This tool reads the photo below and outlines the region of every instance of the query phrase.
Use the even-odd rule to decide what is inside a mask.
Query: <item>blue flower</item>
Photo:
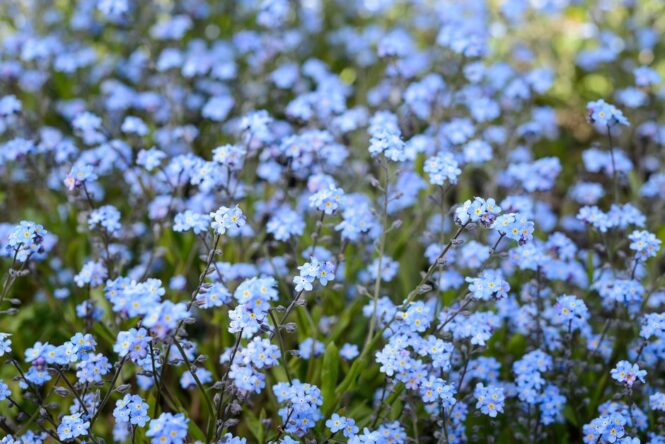
[[[476,140],[472,140],[465,144],[463,151],[464,159],[465,163],[476,164],[483,163],[492,160],[492,148],[490,144],[482,140]]]
[[[73,414],[71,415],[67,415],[63,417],[61,422],[58,426],[57,430],[58,436],[61,440],[67,441],[82,436],[87,436],[90,425],[90,422],[83,419],[80,414]]]
[[[193,371],[201,384],[206,384],[212,382],[212,373],[204,367],[198,367]],[[191,388],[197,386],[196,380],[190,371],[186,370],[181,376],[180,381],[180,386],[185,389]]]
[[[468,200],[464,202],[465,203],[455,209],[455,222],[460,225],[463,225],[469,222],[480,222],[483,226],[490,227],[494,222],[501,209],[492,198],[486,200],[476,196],[473,201]]]
[[[7,95],[0,98],[0,117],[5,118],[13,114],[17,114],[21,112],[22,108],[21,102],[13,95]]]
[[[196,300],[198,306],[204,309],[223,306],[224,304],[228,304],[231,300],[231,294],[227,288],[221,283],[216,282],[204,287],[201,292],[197,295]]]
[[[344,429],[346,425],[347,418],[341,416],[336,413],[334,413],[331,418],[326,421],[326,426],[332,433],[336,433],[339,431]]]
[[[659,250],[661,242],[654,234],[643,230],[641,231],[633,231],[628,237],[631,242],[630,249],[636,252],[636,257],[642,260],[646,260],[651,257],[656,257]]]
[[[11,352],[11,347],[12,341],[8,338],[12,335],[11,334],[5,333],[0,333],[0,357],[4,356],[6,354]]]
[[[533,239],[534,223],[525,216],[520,214],[508,213],[497,217],[491,228],[497,230],[500,234],[504,235],[508,238],[516,241],[522,246]]]
[[[119,356],[123,357],[129,355],[132,360],[136,361],[145,357],[148,355],[148,350],[151,340],[145,328],[135,329],[133,328],[127,331],[123,331],[119,332],[115,343],[113,349]]]
[[[12,228],[7,238],[6,248],[10,257],[14,257],[21,262],[26,262],[28,258],[43,251],[43,245],[44,239],[47,233],[43,226],[29,221],[22,221]]]
[[[211,227],[217,234],[222,235],[229,233],[229,236],[235,236],[239,233],[241,228],[245,226],[246,222],[245,216],[241,209],[236,205],[235,207],[229,208],[222,206],[217,211],[210,213],[210,217],[212,220]]]
[[[490,269],[482,271],[479,277],[475,278],[466,277],[466,281],[470,283],[469,290],[473,296],[475,298],[483,300],[497,299],[501,299],[507,296],[507,292],[511,289],[509,285],[503,278],[503,274],[498,270]]]
[[[592,420],[591,423],[584,425],[583,429],[585,437],[583,441],[587,444],[592,444],[598,442],[602,437],[605,442],[614,443],[619,439],[625,437],[625,426],[628,420],[621,413],[612,413],[610,414],[601,416]],[[632,444],[632,440],[628,443]]]
[[[234,363],[229,372],[229,376],[234,383],[237,389],[249,393],[260,393],[265,386],[265,375],[256,370],[251,366],[242,366]]]
[[[455,387],[451,384],[446,384],[443,379],[431,376],[423,381],[420,386],[420,394],[424,402],[429,403],[433,402],[440,403],[447,409],[453,406],[456,402],[454,397],[455,393]]]
[[[105,141],[106,137],[103,131],[101,118],[94,114],[89,112],[83,112],[76,115],[72,120],[71,124],[77,135],[79,135],[87,145],[94,145]],[[77,171],[83,172],[87,175],[90,170],[88,166],[85,166],[86,169]],[[77,180],[81,179],[79,174],[74,174],[74,170],[72,170],[72,174]],[[87,179],[94,180],[96,176],[94,177],[85,177],[80,181]]]
[[[405,150],[405,144],[402,139],[398,128],[387,127],[374,132],[370,140],[369,152],[373,158],[383,153],[387,159],[397,162],[402,162],[407,160],[407,153]]]
[[[11,391],[10,391],[8,386],[4,382],[0,381],[0,401],[4,400],[11,396]]]
[[[507,176],[521,185],[527,192],[551,190],[554,187],[556,179],[562,170],[562,167],[559,159],[555,157],[544,157],[531,162],[519,162],[510,164],[506,172]]]
[[[482,383],[478,383],[475,387],[474,392],[474,396],[477,400],[476,407],[480,409],[482,413],[492,417],[496,417],[498,413],[503,413],[504,403],[505,399],[504,392],[502,387],[492,386],[491,385],[486,387]]]
[[[65,185],[70,191],[80,187],[87,182],[91,182],[97,179],[97,174],[95,174],[93,167],[89,165],[84,164],[82,165],[75,165],[71,170],[66,177],[64,181]]]
[[[273,136],[270,130],[270,126],[274,119],[264,110],[260,110],[258,111],[252,112],[244,116],[239,123],[239,129],[244,135],[247,142],[257,141],[258,142],[267,142],[272,140]]]
[[[246,444],[247,440],[244,438],[234,436],[230,433],[226,433],[219,442],[221,444]]]
[[[88,218],[88,224],[90,229],[93,230],[99,227],[103,228],[110,236],[119,236],[121,228],[120,218],[121,220],[121,215],[117,208],[111,205],[104,205],[92,211]]]
[[[136,164],[145,168],[148,172],[152,171],[160,166],[162,162],[167,156],[164,152],[156,148],[152,148],[148,150],[140,150],[137,156]]]
[[[184,444],[187,436],[189,419],[187,419],[183,413],[174,414],[166,412],[161,414],[158,418],[151,420],[149,426],[146,436],[151,438],[151,444]]]
[[[447,182],[454,184],[457,184],[457,179],[461,173],[461,170],[458,166],[458,164],[451,153],[440,153],[426,160],[423,169],[429,176],[430,183],[434,185],[443,185]]]
[[[83,287],[87,285],[94,287],[101,285],[107,277],[107,270],[101,261],[88,261],[74,278],[75,281],[78,287]]]
[[[118,19],[129,12],[129,4],[128,0],[101,0],[97,5],[97,9],[105,16],[110,19]]]
[[[293,281],[295,285],[295,291],[297,292],[308,291],[312,291],[313,287],[312,282],[313,281],[308,278],[301,275],[294,277]]]
[[[665,313],[649,313],[643,316],[641,323],[640,336],[646,340],[653,338],[655,338],[661,341],[665,340]]]
[[[268,28],[277,28],[281,26],[287,18],[289,13],[289,2],[286,0],[264,0],[260,2],[260,8],[257,17],[257,23]]]
[[[392,258],[384,255],[382,258],[376,258],[367,266],[366,270],[371,281],[375,281],[380,276],[381,280],[385,282],[390,282],[396,277],[399,270],[399,263]]]
[[[217,122],[221,122],[225,120],[235,104],[233,97],[229,95],[212,96],[203,107],[200,114],[204,117]]]
[[[590,122],[605,127],[610,127],[618,125],[622,125],[629,126],[630,124],[621,111],[614,106],[605,102],[604,100],[600,99],[595,101],[587,103],[587,109],[588,113],[587,117]]]
[[[183,321],[191,315],[186,304],[181,302],[175,304],[168,300],[160,303],[152,307],[150,311],[145,314],[142,321],[143,325],[149,329],[153,335],[159,338],[164,338],[178,326],[181,321]]]
[[[271,344],[270,339],[255,337],[247,345],[246,349],[243,350],[242,355],[243,362],[248,365],[253,365],[256,369],[270,368],[276,365],[280,358],[280,352],[278,346]]]
[[[288,207],[283,206],[274,212],[271,218],[266,225],[266,231],[272,234],[276,240],[282,241],[286,241],[291,238],[302,235],[304,231],[305,225],[304,221],[299,214]]]
[[[279,410],[279,414],[283,421],[286,432],[300,437],[307,433],[310,429],[314,428],[316,424],[322,417],[320,407],[323,401],[319,387],[306,383],[301,383],[298,379],[294,379],[291,384],[283,382],[276,384],[272,387],[274,393],[279,403],[286,405]]]
[[[616,366],[610,372],[613,379],[630,387],[638,380],[643,383],[645,382],[644,378],[647,373],[645,370],[641,370],[637,364],[632,364],[627,361],[623,360],[618,362]]]
[[[141,427],[144,427],[149,420],[148,411],[148,404],[144,402],[142,398],[138,395],[126,394],[123,398],[117,401],[113,414],[117,421],[123,423],[127,423]]]
[[[307,338],[300,343],[299,348],[298,355],[303,359],[309,359],[318,356],[322,354],[324,350],[324,344],[321,342],[312,338]]]
[[[310,207],[315,208],[327,215],[332,215],[342,204],[342,200],[344,196],[343,190],[332,185],[327,188],[324,188],[313,194],[309,199],[309,203]]]
[[[577,330],[581,330],[587,326],[587,322],[590,316],[586,304],[575,296],[565,295],[561,295],[557,300],[555,307],[555,322],[559,323],[565,328],[570,328],[572,331]]]
[[[143,121],[143,120],[135,116],[126,116],[121,126],[121,130],[125,133],[130,134],[134,134],[141,137],[146,135],[148,133],[148,129],[147,125]]]
[[[635,77],[635,84],[640,87],[647,87],[654,86],[660,84],[661,78],[657,71],[652,68],[645,66],[641,66],[634,69],[633,73]]]
[[[176,214],[174,221],[173,230],[177,232],[183,232],[191,230],[197,235],[201,233],[207,232],[210,226],[210,216],[206,214],[197,213],[187,210],[184,212]]]
[[[339,353],[341,357],[347,360],[351,360],[358,356],[359,354],[359,350],[357,345],[348,343],[346,343],[340,348]]]
[[[649,404],[652,410],[659,411],[665,411],[665,393],[659,392],[655,393],[649,397]]]
[[[106,357],[101,354],[89,354],[77,364],[77,371],[76,375],[80,383],[96,383],[101,382],[103,377],[108,373],[111,368],[111,365]]]

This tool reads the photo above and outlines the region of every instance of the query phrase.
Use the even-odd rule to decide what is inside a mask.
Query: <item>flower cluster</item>
[[[464,225],[470,222],[476,222],[480,223],[484,226],[488,227],[492,226],[502,209],[496,203],[494,199],[490,198],[486,200],[477,196],[473,201],[468,200],[462,205],[455,210],[455,222],[460,225]]]
[[[661,240],[656,238],[655,234],[643,230],[641,231],[633,231],[628,237],[631,242],[630,247],[631,250],[635,251],[636,257],[642,260],[657,256],[657,254],[660,248]]]
[[[541,420],[545,425],[563,421],[563,407],[566,403],[566,399],[561,393],[559,388],[555,385],[547,382],[545,378],[547,372],[553,369],[553,360],[551,356],[541,350],[535,350],[528,353],[521,359],[515,362],[513,366],[513,371],[516,376],[516,386],[518,399],[529,406],[535,406],[539,407]]]
[[[246,223],[245,217],[241,209],[237,206],[229,208],[223,206],[214,212],[210,213],[211,227],[218,235],[223,235],[227,233],[228,230],[228,236],[234,236],[238,234],[242,227],[244,227]]]
[[[188,420],[182,413],[174,414],[164,412],[157,418],[150,421],[146,436],[151,438],[151,444],[172,443],[184,443],[188,432]]]
[[[355,421],[351,418],[341,416],[335,413],[326,422],[326,427],[334,434],[341,431],[344,437],[349,438],[353,438],[357,434],[359,429],[355,424]]]
[[[428,174],[430,183],[434,185],[443,185],[447,182],[453,184],[457,183],[457,177],[461,174],[461,170],[451,153],[439,153],[439,154],[426,160],[423,170]]]
[[[295,290],[299,292],[304,291],[312,291],[314,281],[318,280],[322,286],[326,286],[327,283],[334,278],[335,266],[331,261],[319,262],[316,258],[312,258],[312,260],[298,267],[300,272],[299,276],[294,277]]]
[[[635,382],[639,381],[643,383],[645,382],[645,377],[647,373],[645,370],[641,370],[637,364],[632,364],[627,361],[623,360],[618,362],[616,366],[611,371],[611,377],[618,382],[624,384],[629,387],[632,387]]]
[[[341,189],[334,186],[335,185],[331,185],[325,189],[325,187],[316,192],[309,197],[309,201],[310,207],[314,208],[326,215],[332,215],[342,204],[344,193]]]
[[[612,205],[610,211],[606,213],[601,210],[596,206],[587,206],[581,207],[576,217],[581,221],[592,226],[602,233],[614,228],[625,229],[629,226],[643,227],[645,223],[645,216],[636,208],[630,204],[626,204],[622,206],[618,205]]]
[[[80,436],[86,436],[91,423],[83,419],[79,413],[64,416],[57,429],[59,439],[66,441],[71,440]]]
[[[524,245],[533,239],[534,223],[528,219],[524,215],[508,213],[498,216],[492,225],[493,229],[510,239],[517,241],[520,245]]]
[[[504,392],[502,387],[489,386],[485,387],[482,383],[478,383],[474,390],[474,396],[477,401],[476,406],[482,413],[492,417],[496,417],[498,413],[503,413],[505,398]]]
[[[466,280],[469,284],[469,290],[474,298],[484,300],[497,299],[501,299],[507,296],[507,292],[510,290],[510,286],[503,278],[502,274],[499,270],[491,269],[483,271],[479,277],[473,278],[467,277]]]
[[[6,243],[4,243],[4,255],[12,257],[21,262],[26,262],[32,256],[43,251],[43,243],[46,232],[42,226],[33,222],[27,221],[23,221],[14,227],[8,235]]]
[[[302,383],[296,379],[289,383],[278,383],[272,387],[273,392],[278,401],[284,406],[279,410],[279,414],[283,421],[287,432],[295,434],[297,436],[302,436],[315,426],[317,421],[321,418],[321,414],[320,407],[323,402],[319,388],[307,383]]]
[[[595,101],[587,103],[588,119],[591,123],[597,124],[604,127],[610,127],[618,125],[624,125],[628,126],[629,124],[628,120],[624,117],[623,113],[613,105],[606,103],[604,100],[600,99]]]
[[[165,1],[111,0],[41,1],[0,2],[0,298],[0,444],[148,442],[156,444],[336,443],[375,444],[505,442],[665,443],[665,302],[663,244],[665,237],[665,127],[664,2],[655,0],[436,0],[321,0]]]
[[[275,288],[277,283],[273,277],[259,278],[255,277],[244,281],[239,284],[234,291],[233,296],[238,305],[234,309],[229,312],[230,321],[229,326],[229,332],[233,333],[242,332],[248,337],[253,336],[262,324],[270,307],[271,301],[277,300],[277,292]]]
[[[555,322],[561,324],[571,330],[575,329],[580,330],[584,329],[588,326],[587,322],[590,316],[586,305],[580,300],[577,297],[569,295],[563,295],[558,298],[554,307],[555,311]]]
[[[113,414],[114,418],[120,423],[135,425],[142,427],[149,421],[148,410],[148,404],[144,402],[140,396],[136,395],[126,394],[122,399],[117,401]]]

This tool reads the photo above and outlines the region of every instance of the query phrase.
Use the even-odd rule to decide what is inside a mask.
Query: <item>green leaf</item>
[[[567,406],[564,407],[563,412],[563,416],[574,425],[576,426],[574,427],[579,427],[579,425],[576,418],[574,413],[571,407],[567,405]]]
[[[372,353],[371,352],[376,344],[380,341],[382,337],[381,332],[377,332],[372,340],[368,343],[359,357],[355,360],[345,378],[337,388],[335,393],[338,397],[348,391],[355,382],[359,374],[361,369],[366,368],[369,364],[369,357]]]
[[[261,408],[261,410],[259,416],[259,424],[260,426],[255,436],[257,436],[258,442],[263,443],[265,439],[265,431],[263,427],[263,421],[267,418],[267,414],[265,410],[265,408]]]
[[[361,298],[357,298],[354,302],[346,306],[344,310],[338,318],[329,336],[330,340],[335,340],[341,336],[344,331],[350,324],[354,314],[365,301]]]
[[[507,348],[509,352],[515,355],[521,355],[524,351],[526,347],[526,339],[523,335],[517,334],[513,334],[508,341]]]
[[[349,390],[350,386],[354,383],[359,373],[361,368],[366,367],[367,363],[367,359],[364,357],[360,357],[354,361],[351,368],[342,382],[337,388],[335,392],[336,396],[338,397]]]
[[[390,420],[393,421],[397,420],[401,417],[403,410],[404,406],[399,398],[393,402],[391,406],[390,415]]]
[[[336,404],[335,388],[336,388],[339,369],[339,352],[334,342],[330,342],[327,346],[323,359],[323,368],[321,374],[321,387],[323,398],[323,411],[326,418],[332,414]]]
[[[264,435],[263,427],[261,422],[261,418],[256,416],[250,409],[245,409],[244,412],[245,421],[249,430],[256,439],[256,442],[263,442],[263,433]],[[261,414],[264,414],[263,409]]]

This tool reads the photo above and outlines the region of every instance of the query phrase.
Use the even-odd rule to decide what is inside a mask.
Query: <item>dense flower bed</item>
[[[665,295],[661,242],[665,235],[665,134],[661,60],[665,7],[660,1],[478,0],[306,0],[179,1],[99,0],[19,0],[0,3],[0,427],[2,444],[51,442],[252,443],[411,443],[512,442],[665,443]]]

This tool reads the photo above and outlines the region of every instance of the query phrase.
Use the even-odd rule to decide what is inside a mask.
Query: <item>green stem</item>
[[[209,413],[209,417],[211,421],[216,417],[214,407],[212,402],[205,388],[198,377],[195,371],[186,355],[186,353],[179,341],[174,337],[173,342],[178,349],[186,365],[188,370],[192,376],[199,390],[203,396]],[[212,436],[210,427],[208,430],[206,438],[206,442],[210,442]]]
[[[272,309],[268,309],[268,313],[273,323],[280,348],[283,366],[288,380],[291,385],[292,379],[288,368],[288,364],[287,357],[282,335],[280,330],[281,328],[281,324],[278,324]]]

